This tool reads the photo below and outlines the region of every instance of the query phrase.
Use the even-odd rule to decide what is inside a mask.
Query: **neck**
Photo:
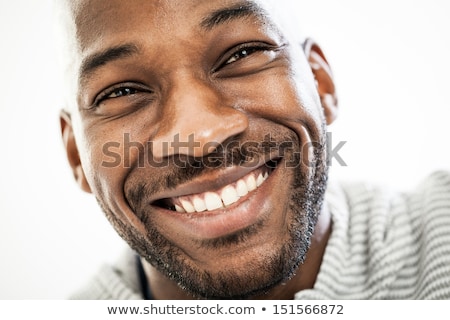
[[[329,211],[325,205],[319,217],[312,239],[311,245],[304,263],[297,269],[295,276],[285,283],[275,287],[265,294],[253,297],[251,299],[286,300],[293,299],[296,293],[303,290],[313,288],[319,272],[322,260],[331,231],[331,216]],[[177,284],[166,277],[143,259],[141,259],[143,264],[145,273],[154,298],[158,300],[174,300],[195,299],[192,295],[180,288]]]

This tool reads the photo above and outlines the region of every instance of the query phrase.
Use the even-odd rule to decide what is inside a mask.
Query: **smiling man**
[[[67,106],[61,113],[62,136],[75,179],[83,190],[93,193],[112,225],[132,248],[117,266],[106,267],[74,298],[107,299],[259,298],[274,299],[313,298],[397,298],[450,297],[450,264],[439,267],[418,266],[418,262],[429,258],[429,252],[419,252],[415,239],[430,236],[417,225],[409,225],[423,208],[408,208],[410,200],[393,200],[368,189],[354,188],[353,198],[340,187],[324,201],[327,181],[326,126],[335,120],[337,101],[331,71],[321,50],[313,41],[301,38],[284,14],[290,10],[289,1],[187,0],[80,0],[66,1],[62,10],[67,52]],[[450,178],[441,173],[431,179],[430,185],[449,190]],[[430,271],[448,274],[430,284],[423,277]],[[449,226],[449,215],[434,213],[440,224]],[[413,281],[405,292],[401,278]],[[449,245],[449,236],[441,235],[440,239]],[[430,290],[437,283],[443,291]],[[446,199],[439,191],[434,197]],[[411,272],[421,275],[411,280]],[[382,211],[374,213],[371,206]]]

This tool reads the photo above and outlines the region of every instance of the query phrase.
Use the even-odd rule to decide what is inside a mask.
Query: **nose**
[[[158,130],[152,140],[152,153],[155,158],[161,158],[173,155],[180,154],[196,157],[201,157],[210,153],[219,145],[228,139],[245,131],[248,127],[248,120],[247,115],[232,106],[226,105],[221,96],[213,86],[205,80],[199,79],[191,75],[177,77],[167,91],[163,101],[163,108],[162,117]]]

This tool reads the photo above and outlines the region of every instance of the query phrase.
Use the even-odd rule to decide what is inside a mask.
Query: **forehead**
[[[148,35],[167,35],[177,30],[180,34],[184,30],[192,29],[192,25],[207,27],[218,21],[222,22],[239,14],[240,18],[251,17],[269,21],[268,15],[271,10],[263,10],[273,1],[225,0],[112,0],[107,1],[99,0],[79,0],[71,2],[71,9],[76,28],[76,36],[82,51],[92,44],[112,35],[117,38],[123,35],[130,36],[133,31],[145,28]]]

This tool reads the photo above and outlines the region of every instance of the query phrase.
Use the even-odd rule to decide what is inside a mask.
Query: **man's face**
[[[79,50],[77,60],[77,110],[72,113],[71,120],[83,171],[90,188],[116,230],[134,249],[160,272],[194,295],[211,298],[245,297],[262,292],[292,277],[307,251],[325,188],[326,172],[324,161],[324,129],[323,114],[311,70],[299,44],[290,42],[254,2],[233,0],[196,1],[192,0],[153,1],[85,0],[73,8]]]

